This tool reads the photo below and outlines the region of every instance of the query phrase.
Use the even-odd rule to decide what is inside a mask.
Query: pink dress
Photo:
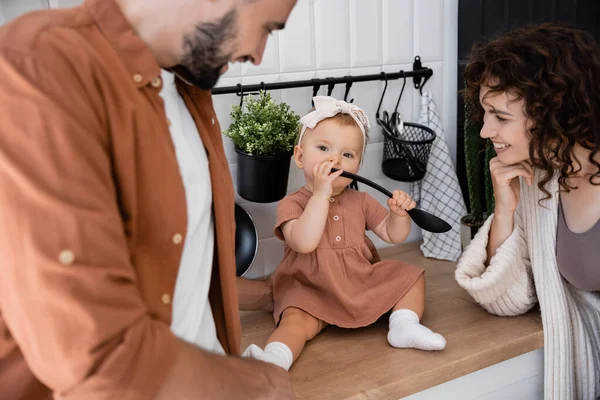
[[[329,324],[347,328],[354,328],[370,325],[387,312],[402,298],[424,272],[422,268],[396,260],[380,261],[375,249],[368,241],[365,232],[376,228],[387,216],[388,210],[367,193],[346,188],[340,195],[331,199],[328,217],[322,238],[317,248],[310,254],[299,254],[286,245],[283,259],[273,274],[274,318],[277,325],[284,310],[289,307],[296,307]],[[297,192],[286,197],[278,205],[275,235],[283,240],[282,225],[286,222],[300,217],[313,193],[303,188]]]

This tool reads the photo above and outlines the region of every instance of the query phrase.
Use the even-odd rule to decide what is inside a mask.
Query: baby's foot
[[[423,350],[440,350],[445,349],[446,341],[442,335],[435,333],[428,328],[420,324],[417,314],[410,310],[406,309],[402,309],[392,313],[389,324],[388,341],[391,346],[399,348],[415,348]]]
[[[271,363],[279,366],[287,371],[291,366],[293,362],[293,355],[288,346],[280,342],[272,342],[267,345],[264,350],[256,345],[252,344],[243,352],[242,357],[248,357]]]

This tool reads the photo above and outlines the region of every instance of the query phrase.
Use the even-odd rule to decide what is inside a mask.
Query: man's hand
[[[291,400],[295,399],[290,374],[282,368],[273,364],[249,358],[243,358],[244,362],[247,363],[247,376],[248,382],[244,384],[248,391],[247,399],[274,400]]]
[[[289,373],[283,369],[275,365],[252,359],[219,355],[210,353],[184,341],[178,340],[176,362],[165,379],[155,400],[228,400],[232,399],[263,400],[295,400]]]

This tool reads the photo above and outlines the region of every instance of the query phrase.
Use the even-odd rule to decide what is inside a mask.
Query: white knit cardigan
[[[556,241],[558,209],[558,182],[556,178],[547,185],[552,197],[537,204],[545,196],[535,183],[531,187],[521,182],[521,196],[516,213],[513,232],[498,249],[488,266],[485,265],[487,256],[486,250],[493,214],[485,223],[459,259],[455,276],[458,283],[480,304],[489,312],[501,316],[513,316],[525,313],[539,300],[543,324],[545,365],[544,386],[545,399],[560,400],[581,400],[596,399],[600,394],[600,292],[587,292],[579,290],[563,279],[558,270],[556,254]],[[539,172],[535,173],[534,183],[540,179]]]

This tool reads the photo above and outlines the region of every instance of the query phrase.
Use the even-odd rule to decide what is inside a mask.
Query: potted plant
[[[470,213],[461,218],[461,240],[463,248],[467,246],[483,224],[494,208],[494,200],[493,189],[489,167],[489,162],[496,154],[489,140],[485,140],[480,137],[480,131],[482,127],[482,122],[474,118],[474,105],[469,99],[465,99],[464,151],[470,207]]]
[[[247,200],[261,203],[276,202],[286,195],[289,172],[289,168],[300,117],[285,103],[277,104],[266,91],[260,91],[257,97],[249,96],[244,100],[242,106],[234,105],[231,112],[232,123],[223,134],[232,140],[237,154],[237,189],[240,196]]]

